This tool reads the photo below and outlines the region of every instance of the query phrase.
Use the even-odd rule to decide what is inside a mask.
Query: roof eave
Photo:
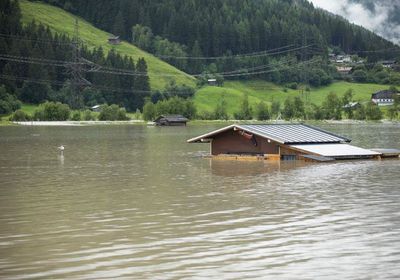
[[[275,137],[273,137],[269,135],[264,134],[263,136],[263,134],[252,131],[250,131],[240,126],[241,125],[236,125],[236,127],[247,132],[263,138],[265,139],[269,139],[273,141],[281,144],[286,144],[282,140]]]
[[[208,133],[207,133],[191,139],[187,140],[187,143],[198,143],[203,142],[203,139],[208,139],[222,132],[228,131],[229,130],[237,126],[237,125],[234,124]]]

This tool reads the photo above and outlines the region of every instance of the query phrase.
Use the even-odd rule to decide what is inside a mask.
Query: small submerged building
[[[222,158],[245,159],[298,160],[300,159],[312,161],[328,161],[340,159],[362,159],[379,158],[382,153],[350,145],[351,140],[345,137],[323,130],[319,128],[303,124],[262,124],[240,125],[234,124],[199,136],[188,140],[187,143],[210,143],[212,156]]]
[[[188,119],[181,115],[162,115],[153,121],[157,126],[186,126]]]

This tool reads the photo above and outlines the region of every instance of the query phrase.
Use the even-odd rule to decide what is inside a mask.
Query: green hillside
[[[387,85],[350,83],[346,82],[336,82],[326,87],[318,88],[312,88],[307,95],[298,90],[287,89],[285,93],[284,87],[275,84],[263,81],[229,81],[224,83],[224,87],[208,86],[204,87],[197,91],[194,98],[195,104],[199,112],[212,111],[223,96],[227,104],[227,110],[230,115],[238,110],[244,93],[248,94],[250,104],[254,105],[262,101],[270,103],[274,100],[279,100],[282,105],[287,97],[302,96],[304,100],[317,105],[321,105],[327,94],[334,91],[340,97],[349,89],[353,89],[354,100],[364,102],[370,100],[372,93],[390,87]]]
[[[84,20],[79,18],[79,30],[81,39],[89,48],[102,47],[106,52],[113,48],[121,54],[129,56],[136,60],[141,57],[144,57],[148,65],[148,70],[152,89],[163,89],[173,78],[179,84],[184,84],[192,86],[195,84],[195,79],[189,75],[164,62],[144,51],[127,42],[123,42],[119,45],[113,46],[107,43],[108,33],[96,28]],[[72,36],[74,29],[75,16],[59,8],[42,3],[34,2],[29,2],[24,0],[19,2],[22,13],[23,23],[27,23],[33,20],[48,26],[57,33],[65,33]]]

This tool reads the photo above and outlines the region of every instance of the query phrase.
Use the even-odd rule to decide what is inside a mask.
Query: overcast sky
[[[400,0],[309,0],[316,6],[324,9],[336,14],[343,16],[351,22],[364,27],[375,32],[380,35],[400,45]]]

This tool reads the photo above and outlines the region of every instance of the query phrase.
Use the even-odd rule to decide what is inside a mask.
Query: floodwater
[[[294,162],[243,162],[221,161],[201,158],[209,149],[208,144],[185,144],[187,139],[220,127],[216,125],[197,125],[186,127],[166,128],[118,125],[113,126],[61,127],[0,127],[0,279],[400,279],[400,160],[347,161],[321,164]],[[353,144],[368,148],[400,148],[400,124],[323,124],[323,128],[353,138]],[[62,144],[66,147],[64,156],[59,155],[57,147]]]

